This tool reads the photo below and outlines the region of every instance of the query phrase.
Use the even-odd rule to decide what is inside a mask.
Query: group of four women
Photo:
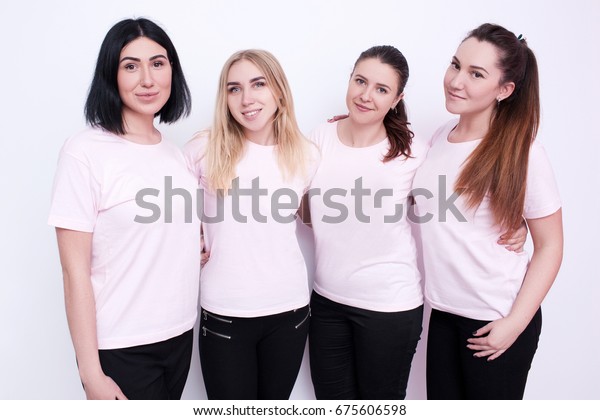
[[[522,38],[497,25],[485,24],[472,31],[458,48],[443,79],[447,110],[459,117],[438,130],[429,145],[413,139],[403,98],[409,72],[405,58],[394,46],[376,46],[362,53],[354,65],[347,92],[348,115],[317,127],[307,140],[298,128],[289,84],[277,59],[264,50],[244,50],[231,55],[221,71],[213,126],[187,142],[183,152],[163,139],[153,120],[171,123],[190,113],[190,95],[175,48],[164,31],[146,18],[117,22],[102,44],[85,109],[90,128],[70,138],[61,149],[49,221],[56,228],[64,280],[67,315],[83,386],[89,399],[180,399],[189,369],[200,287],[200,359],[207,394],[210,399],[287,399],[292,392],[308,335],[311,375],[318,399],[404,399],[411,363],[422,329],[424,295],[433,308],[429,327],[427,365],[428,399],[521,398],[540,332],[540,304],[556,276],[562,256],[561,206],[552,172],[542,146],[534,141],[540,117],[536,59]],[[315,281],[311,297],[306,265],[297,236],[297,214],[312,226],[315,246]],[[185,201],[165,199],[166,177],[172,187],[201,192],[202,222],[186,218]],[[159,192],[154,203],[168,218],[151,223],[134,222],[141,211],[135,197],[147,187]],[[535,246],[532,257],[517,249],[523,242],[523,218],[527,223]],[[423,273],[419,272],[415,235],[419,239]]]

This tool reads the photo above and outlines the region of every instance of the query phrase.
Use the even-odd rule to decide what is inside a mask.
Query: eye
[[[377,93],[378,92],[382,94],[387,94],[388,92],[388,90],[382,87],[380,87],[377,89]]]
[[[241,91],[240,87],[236,86],[232,86],[228,88],[228,92],[234,94],[232,93],[237,93]]]
[[[472,71],[472,77],[477,79],[480,78],[484,78],[484,75],[478,71]]]
[[[257,81],[256,83],[255,81],[254,87],[257,88],[261,88],[265,86],[266,86],[266,82],[264,81]]]
[[[451,61],[450,66],[452,68],[456,70],[460,70],[460,65],[455,61]]]
[[[158,61],[154,61],[152,64],[154,68],[160,68],[164,66],[165,66],[165,62],[161,60],[156,60]]]
[[[133,63],[127,63],[122,67],[126,70],[129,71],[133,71],[135,70],[137,66]]]
[[[365,85],[366,83],[366,81],[364,79],[360,78],[356,78],[355,81],[358,85]]]

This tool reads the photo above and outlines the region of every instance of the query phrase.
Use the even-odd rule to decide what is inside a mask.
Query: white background
[[[425,138],[450,117],[444,109],[442,77],[452,55],[467,31],[486,21],[498,23],[525,36],[539,59],[544,120],[539,136],[551,158],[562,194],[565,229],[565,258],[557,280],[544,304],[544,326],[539,349],[533,364],[525,397],[529,399],[600,399],[600,310],[598,257],[600,177],[598,173],[599,135],[595,125],[600,117],[600,46],[600,3],[594,0],[548,1],[537,0],[469,1],[407,1],[361,0],[245,1],[137,0],[70,1],[4,1],[0,21],[0,119],[1,273],[0,286],[0,399],[83,399],[64,311],[61,273],[53,228],[46,225],[53,176],[58,152],[65,138],[84,128],[83,107],[101,41],[112,24],[126,17],[149,17],[164,27],[177,47],[193,97],[192,117],[173,125],[160,128],[167,137],[181,145],[196,131],[211,124],[218,74],[226,58],[241,48],[264,48],[278,56],[292,85],[300,126],[306,133],[329,116],[345,111],[345,90],[352,66],[359,53],[372,45],[391,44],[401,49],[409,61],[411,73],[405,94],[416,135]],[[424,399],[424,338],[414,360],[408,393],[409,399]],[[184,395],[187,400],[206,398],[196,350]],[[292,398],[314,399],[306,356]]]

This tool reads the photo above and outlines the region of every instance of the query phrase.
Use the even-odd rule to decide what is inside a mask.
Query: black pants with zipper
[[[292,391],[300,368],[305,347],[310,319],[310,309],[308,305],[294,310],[272,315],[249,318],[233,317],[212,313],[202,309],[199,340],[201,366],[208,399],[244,400],[271,399],[276,400],[288,399]]]

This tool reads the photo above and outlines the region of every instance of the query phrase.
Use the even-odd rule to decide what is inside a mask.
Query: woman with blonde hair
[[[287,399],[292,391],[301,363],[307,335],[310,315],[307,270],[296,234],[296,215],[301,198],[309,184],[317,163],[318,150],[301,134],[296,121],[290,87],[280,64],[271,53],[261,50],[244,50],[233,54],[224,65],[220,77],[213,128],[197,135],[185,147],[186,155],[204,193],[202,221],[207,257],[201,273],[201,316],[200,357],[207,394],[210,399]]]

